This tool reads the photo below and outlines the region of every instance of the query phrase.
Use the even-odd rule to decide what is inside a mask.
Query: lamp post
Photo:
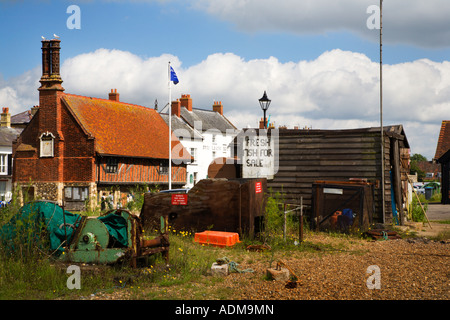
[[[263,97],[259,99],[259,101],[262,111],[263,109],[264,119],[264,129],[267,129],[266,116],[266,112],[268,109],[270,105],[271,101],[267,96],[266,91],[264,91]]]

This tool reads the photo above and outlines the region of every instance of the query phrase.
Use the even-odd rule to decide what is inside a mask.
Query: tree
[[[421,170],[418,164],[420,162],[424,162],[428,161],[427,158],[420,154],[413,154],[410,159],[411,161],[410,170],[410,174],[414,174],[417,173],[418,179],[418,181],[423,181],[423,178],[425,178],[426,174],[423,170]]]
[[[412,161],[428,161],[426,157],[420,154],[413,154],[410,159],[412,163]]]

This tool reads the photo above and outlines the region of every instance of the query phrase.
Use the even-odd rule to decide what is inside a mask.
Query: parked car
[[[165,190],[160,191],[160,193],[188,193],[190,189],[188,188],[185,189],[183,188],[179,189],[175,189]]]
[[[415,188],[416,193],[421,194],[425,194],[425,189],[423,185],[414,185],[414,190]]]

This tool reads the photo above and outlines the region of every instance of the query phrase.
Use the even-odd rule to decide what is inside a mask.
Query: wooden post
[[[287,234],[286,225],[286,203],[284,203],[283,210],[284,219],[283,228],[283,236],[285,243],[286,241],[286,232]]]
[[[300,206],[300,215],[299,220],[300,218],[299,225],[299,242],[303,242],[303,197],[301,197]]]

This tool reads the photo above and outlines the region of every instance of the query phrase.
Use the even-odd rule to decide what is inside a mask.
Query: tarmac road
[[[428,218],[430,221],[443,220],[450,220],[450,205],[434,204],[429,204],[428,207],[427,214]]]
[[[449,234],[450,230],[450,224],[445,224],[439,223],[436,221],[450,220],[450,205],[434,204],[429,204],[428,207],[427,214],[426,214],[430,223],[426,222],[423,223],[423,226],[416,230],[418,232],[418,236],[427,237],[436,237],[443,233]]]

